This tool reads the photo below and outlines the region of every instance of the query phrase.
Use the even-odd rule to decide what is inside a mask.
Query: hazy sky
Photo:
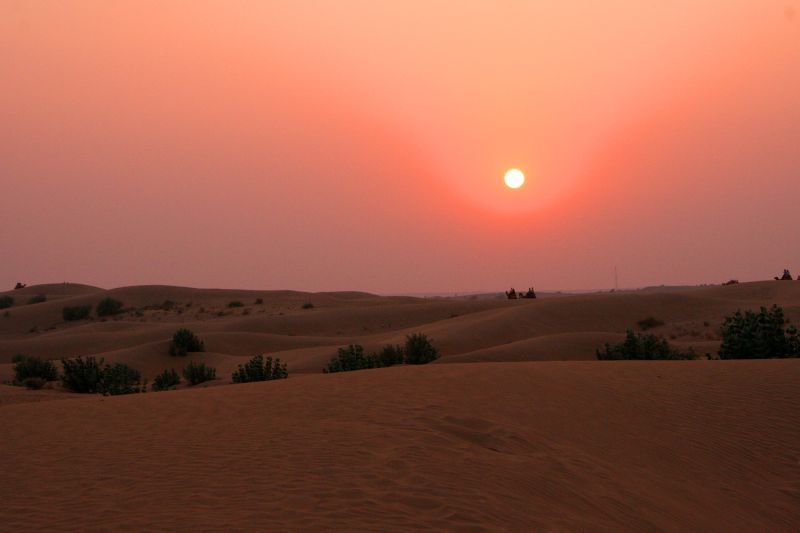
[[[75,281],[108,287],[152,283],[215,287],[402,292],[497,290],[510,286],[573,289],[611,287],[616,264],[622,286],[763,279],[800,266],[800,0],[407,1],[287,1],[0,0],[0,284]],[[519,192],[504,188],[501,176],[510,166],[524,170],[529,181]]]

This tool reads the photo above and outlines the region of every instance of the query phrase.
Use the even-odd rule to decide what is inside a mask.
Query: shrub
[[[116,363],[112,365],[106,365],[101,374],[100,392],[105,395],[119,395],[143,392],[146,392],[146,382],[142,384],[141,375],[139,371],[125,364],[120,363]]]
[[[116,315],[122,310],[123,306],[123,302],[110,297],[106,297],[99,302],[96,307],[96,313],[98,317],[102,317]]]
[[[162,304],[161,304],[155,307],[165,311],[170,311],[176,308],[177,307],[177,303],[171,300],[166,299]]]
[[[142,392],[146,391],[146,383],[142,383],[139,371],[121,363],[102,366],[104,360],[90,356],[85,359],[79,357],[72,360],[62,359],[63,372],[62,379],[62,385],[68,390],[78,393],[101,393],[105,395],[117,395]]]
[[[14,385],[25,385],[25,381],[33,378],[40,379],[47,381],[53,381],[58,379],[58,371],[55,365],[51,361],[42,359],[37,357],[30,357],[22,355],[17,355],[11,360],[14,364],[13,368],[14,374]]]
[[[103,371],[102,364],[104,359],[97,360],[91,356],[84,359],[80,357],[72,360],[63,359],[61,360],[63,368],[62,383],[65,388],[77,393],[95,393],[100,392],[102,387]]]
[[[205,351],[204,344],[192,331],[181,327],[174,335],[169,348],[169,354],[175,356],[184,356],[190,352],[201,352]]]
[[[664,322],[660,320],[653,317],[649,317],[644,319],[637,322],[637,324],[641,330],[646,331],[646,330],[662,326],[664,325]]]
[[[165,371],[155,377],[151,388],[154,391],[162,391],[174,389],[181,382],[180,377],[174,369],[163,370]]]
[[[407,364],[426,364],[432,362],[440,356],[437,348],[435,348],[427,336],[420,333],[416,333],[407,336],[405,347],[405,360]]]
[[[797,329],[793,326],[788,326],[782,308],[774,304],[771,310],[761,306],[759,313],[748,310],[743,313],[738,309],[734,315],[726,317],[721,328],[722,342],[719,351],[719,359],[750,359],[796,357],[800,356],[800,342]]]
[[[255,305],[263,305],[264,303],[264,302],[263,298],[257,298],[255,301]]]
[[[91,305],[86,305],[84,306],[67,306],[63,308],[62,313],[63,319],[66,321],[73,321],[82,320],[88,318],[90,314],[91,310]]]
[[[605,344],[604,351],[597,350],[596,355],[598,360],[692,360],[697,358],[695,353],[691,350],[684,352],[670,346],[666,339],[650,334],[637,334],[628,329],[625,341],[616,345]]]
[[[192,385],[196,385],[207,381],[216,380],[216,371],[214,367],[207,366],[203,363],[190,362],[183,370],[183,377]]]
[[[237,371],[232,374],[232,379],[234,383],[242,383],[280,379],[288,378],[288,372],[285,364],[281,365],[280,359],[273,360],[271,356],[264,359],[263,355],[256,355],[249,362],[239,366]]]
[[[233,308],[244,307],[244,303],[240,301],[230,301],[228,305],[229,308]]]
[[[402,346],[396,345],[386,345],[377,356],[378,361],[381,367],[387,367],[395,365],[400,365],[404,363],[404,350]]]
[[[365,356],[363,346],[350,344],[347,348],[343,347],[338,349],[337,356],[331,359],[327,367],[323,369],[323,373],[331,373],[353,371],[365,369],[378,368],[380,365],[377,355],[373,355]]]
[[[0,296],[0,309],[6,309],[12,307],[15,301],[13,297],[5,295],[6,296]]]
[[[312,309],[315,307],[313,303],[309,302],[305,302],[307,303],[302,304],[302,309]]]
[[[43,294],[39,294],[34,296],[30,298],[28,303],[31,304],[35,304],[42,303],[47,301],[47,296]]]

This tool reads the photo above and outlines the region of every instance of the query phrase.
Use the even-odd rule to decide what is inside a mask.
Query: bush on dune
[[[0,310],[9,308],[13,306],[14,302],[15,301],[13,297],[5,295],[6,296],[0,296]]]
[[[377,368],[381,368],[404,364],[411,364],[415,365],[426,364],[435,360],[439,357],[439,351],[425,334],[412,334],[407,336],[405,346],[393,345],[386,345],[377,353],[365,354],[363,346],[357,344],[339,348],[336,356],[330,360],[327,367],[323,369],[323,373],[335,373]]]
[[[203,363],[198,363],[194,362],[191,362],[184,368],[183,373],[184,378],[192,385],[196,385],[204,382],[211,381],[216,379],[216,369],[212,367],[207,366]]]
[[[32,357],[21,355],[17,355],[12,358],[14,375],[14,384],[29,386],[29,388],[41,388],[44,384],[43,382],[39,387],[34,386],[40,382],[36,380],[50,381],[54,381],[58,379],[58,371],[55,365],[51,361],[42,359],[37,357]]]
[[[98,317],[112,316],[118,314],[122,310],[123,306],[123,302],[110,297],[108,297],[103,299],[97,304],[96,309],[96,313]]]
[[[181,380],[177,372],[173,368],[165,370],[154,378],[153,383],[151,387],[153,391],[162,391],[174,389],[180,384]]]
[[[779,306],[775,305],[769,309],[762,307],[758,313],[748,310],[743,313],[739,309],[734,315],[726,317],[721,329],[722,341],[718,354],[720,359],[750,359],[773,358],[800,357],[800,341],[797,328],[787,325],[783,309]]]
[[[331,373],[344,372],[375,368],[379,368],[381,366],[378,358],[375,354],[365,355],[363,346],[351,344],[347,347],[338,348],[337,356],[331,359],[327,367],[323,369],[323,373]]]
[[[239,366],[237,371],[232,374],[232,379],[234,383],[242,383],[283,379],[288,378],[288,373],[286,364],[281,364],[279,359],[273,360],[271,356],[264,359],[263,355],[257,355],[248,362]]]
[[[173,356],[184,356],[191,352],[201,352],[205,351],[204,344],[191,330],[184,328],[180,328],[173,336],[169,349],[169,354]]]
[[[438,349],[433,345],[431,341],[426,335],[420,333],[416,333],[407,336],[405,347],[405,360],[406,364],[427,364],[439,358],[440,356]]]
[[[82,320],[88,318],[90,314],[91,310],[91,305],[85,305],[83,306],[65,306],[62,310],[62,316],[65,321],[73,321]]]
[[[120,363],[116,363],[112,365],[106,365],[101,374],[101,379],[100,392],[105,395],[119,395],[143,392],[146,392],[146,382],[142,383],[141,376],[139,371],[125,364]]]
[[[596,355],[598,360],[692,360],[697,358],[696,354],[691,350],[684,352],[670,346],[666,339],[650,334],[637,334],[628,329],[625,341],[616,345],[606,343],[603,351],[597,350]]]
[[[80,357],[71,360],[65,359],[61,360],[63,368],[62,385],[67,389],[73,392],[86,394],[99,393],[106,395],[116,395],[145,392],[147,383],[142,383],[139,371],[121,363],[117,363],[103,367],[103,359],[98,360],[92,356],[85,358]]]
[[[42,303],[47,301],[47,296],[43,294],[39,294],[34,296],[30,298],[28,303],[31,304],[35,304]]]

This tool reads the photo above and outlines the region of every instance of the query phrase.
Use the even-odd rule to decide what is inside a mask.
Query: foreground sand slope
[[[276,382],[109,398],[98,397],[0,406],[0,503],[0,524],[7,530],[56,528],[93,530],[126,529],[206,530],[331,528],[353,530],[409,530],[414,528],[618,530],[797,531],[800,521],[800,360],[765,361],[484,363],[395,368],[336,375],[307,375]]]
[[[407,333],[420,331],[431,336],[444,355],[439,363],[460,362],[593,359],[597,348],[605,342],[617,341],[642,318],[654,317],[665,323],[652,331],[670,338],[679,346],[692,346],[701,354],[716,352],[719,340],[718,330],[724,316],[740,308],[757,309],[760,305],[782,304],[794,323],[800,322],[800,282],[771,281],[733,286],[683,289],[657,288],[631,293],[602,293],[513,301],[382,297],[361,293],[304,293],[288,291],[242,291],[153,286],[129,287],[108,291],[86,286],[58,285],[31,287],[10,293],[18,300],[8,317],[0,317],[0,380],[11,378],[11,358],[17,353],[52,358],[93,355],[134,365],[149,379],[169,366],[179,371],[187,361],[167,356],[168,342],[177,327],[188,327],[202,337],[210,354],[190,356],[216,365],[222,376],[252,355],[268,352],[288,363],[290,372],[320,372],[339,346],[356,342],[371,351],[386,343],[401,343]],[[115,297],[137,311],[104,320],[65,322],[60,317],[64,305],[94,305],[105,296]],[[33,294],[48,294],[48,302],[25,305]],[[158,307],[167,299],[175,304],[170,310]],[[243,307],[227,307],[231,301],[242,301]],[[302,309],[303,303],[314,303],[314,309]],[[264,304],[254,304],[259,297]]]

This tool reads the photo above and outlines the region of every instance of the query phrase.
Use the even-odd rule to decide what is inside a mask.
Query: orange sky
[[[608,288],[618,264],[622,286],[762,279],[800,265],[800,0],[561,1],[557,2],[373,1],[22,1],[0,0],[0,183],[4,192],[0,220],[0,286],[67,280],[107,286],[154,283],[200,286],[324,290],[357,289],[388,293],[492,290],[533,284],[542,289]],[[519,192],[503,188],[502,175],[508,167],[522,167],[530,180]]]

